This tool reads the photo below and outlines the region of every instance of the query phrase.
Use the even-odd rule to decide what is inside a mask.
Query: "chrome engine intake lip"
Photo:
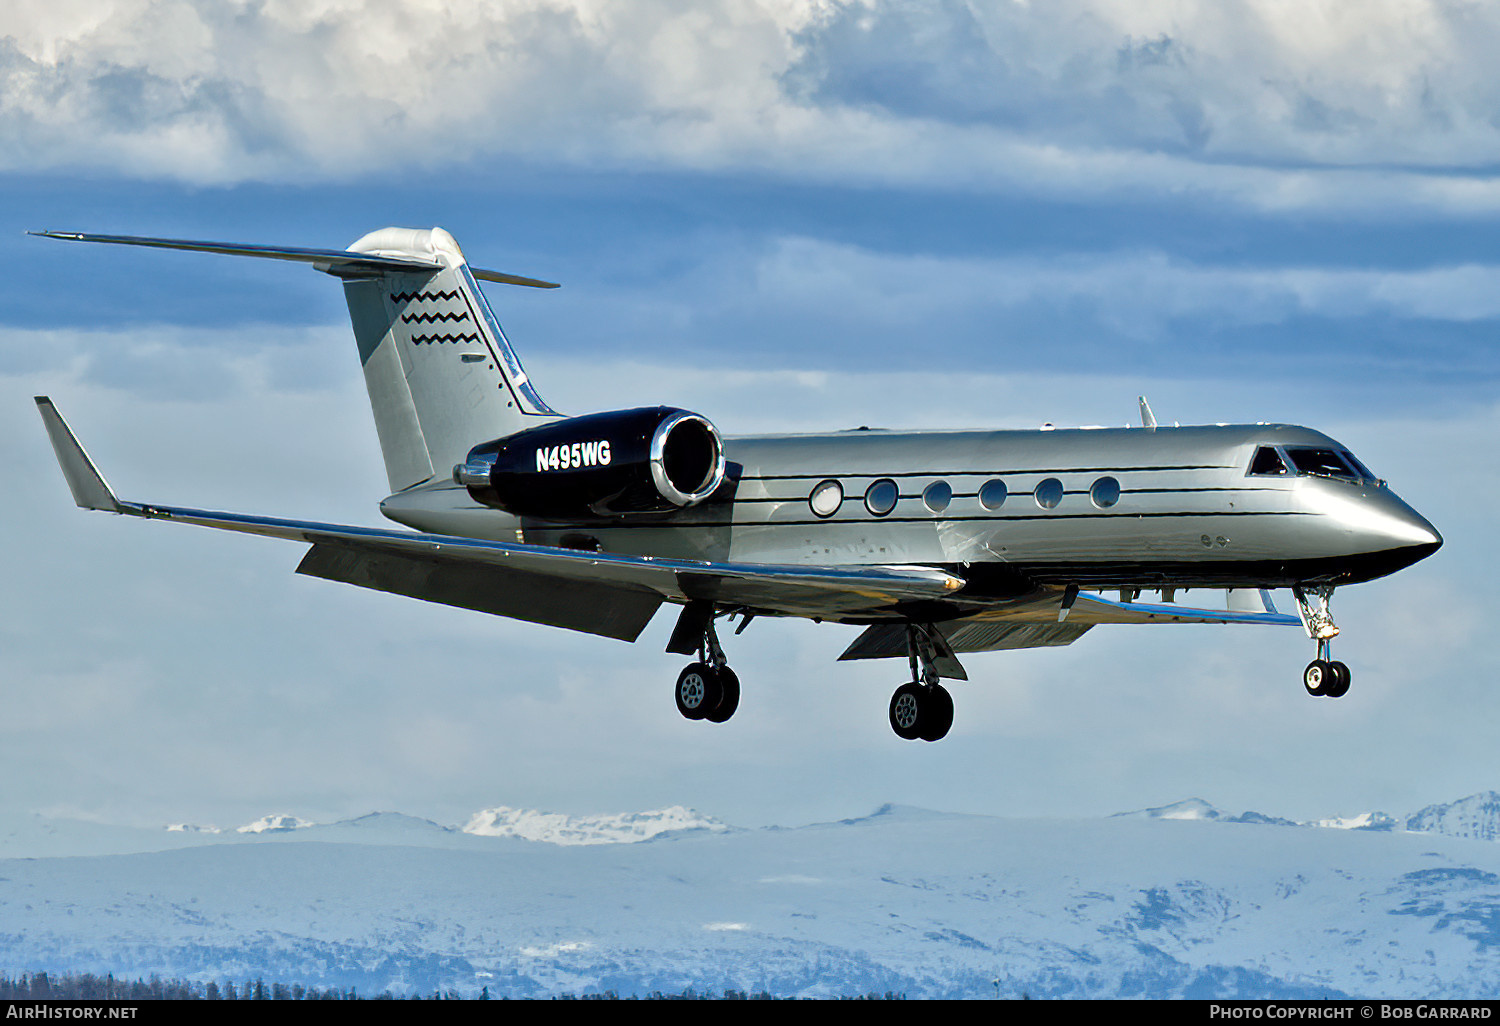
[[[663,498],[677,506],[689,506],[702,502],[721,486],[726,472],[726,461],[722,440],[715,426],[703,416],[685,411],[680,411],[663,420],[653,432],[649,450],[650,471],[654,485]],[[681,429],[686,425],[692,425],[688,429],[701,431],[711,450],[707,472],[701,475],[689,474],[698,481],[688,490],[675,481],[668,467],[668,443],[674,431]]]

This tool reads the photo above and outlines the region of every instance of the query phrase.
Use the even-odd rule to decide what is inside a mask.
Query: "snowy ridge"
[[[1500,841],[1500,792],[1487,791],[1448,803],[1431,805],[1406,817],[1395,817],[1379,810],[1342,817],[1329,817],[1306,821],[1295,821],[1249,811],[1236,815],[1227,814],[1201,798],[1191,798],[1163,806],[1117,814],[1117,818],[1136,818],[1174,820],[1192,820],[1310,827],[1327,829],[1427,833],[1489,841]]]
[[[740,831],[680,808],[620,817],[562,817],[500,809],[482,822],[502,836],[475,834],[391,812],[336,823],[216,835],[155,830],[162,847],[144,854],[0,858],[0,963],[10,970],[291,982],[400,994],[438,990],[510,996],[729,989],[824,997],[897,991],[913,997],[995,997],[1057,997],[1489,997],[1500,989],[1500,845],[1463,836],[1370,829],[1266,829],[1264,815],[1225,816],[1206,802],[1192,801],[1099,820],[1012,820],[887,806],[861,818],[802,826]],[[1478,831],[1492,802],[1479,796],[1423,811],[1436,827]],[[647,836],[652,843],[577,843],[579,838]],[[69,834],[97,847],[97,834]]]
[[[285,832],[312,827],[314,823],[290,815],[280,814],[264,816],[249,824],[236,828],[238,833],[252,833]]]
[[[1450,836],[1465,837],[1492,842],[1500,839],[1500,793],[1488,791],[1446,804],[1428,806],[1406,818],[1403,825],[1405,831],[1437,833]]]
[[[1351,817],[1342,817],[1328,818],[1311,821],[1305,825],[1333,829],[1364,830],[1382,830],[1405,829],[1403,822],[1385,813],[1376,811],[1364,813]]]
[[[696,830],[723,832],[729,829],[728,825],[681,806],[645,812],[587,816],[571,816],[501,806],[476,812],[463,828],[463,833],[489,837],[517,837],[527,840],[562,845],[592,845],[642,842],[667,833]]]

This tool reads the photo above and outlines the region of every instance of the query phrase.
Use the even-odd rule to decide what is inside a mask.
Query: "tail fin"
[[[446,231],[387,228],[366,235],[350,247],[350,252],[431,261],[441,268],[433,271],[388,270],[341,275],[391,488],[396,492],[436,476],[446,476],[474,445],[517,432],[559,416],[536,393],[484,297],[456,242]]]
[[[552,289],[553,283],[469,267],[454,238],[443,229],[389,228],[371,232],[343,251],[76,233],[42,232],[45,237],[280,259],[307,263],[342,280],[391,489],[396,492],[449,472],[475,446],[560,417],[535,392],[475,279]]]

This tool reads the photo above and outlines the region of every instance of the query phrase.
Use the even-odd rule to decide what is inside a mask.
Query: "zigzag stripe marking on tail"
[[[441,321],[468,321],[467,311],[452,312],[448,311],[438,311],[440,312],[403,313],[401,317],[402,323],[431,323]]]
[[[455,335],[451,334],[433,335],[412,335],[410,341],[415,345],[451,342],[457,343],[466,342],[480,342],[480,336],[475,333],[465,333]]]
[[[390,294],[391,300],[397,303],[403,303],[418,300],[454,300],[460,298],[460,293],[456,290],[446,290],[448,291],[402,293],[394,292]]]

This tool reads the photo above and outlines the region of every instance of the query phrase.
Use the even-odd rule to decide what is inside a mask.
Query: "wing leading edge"
[[[340,525],[120,501],[48,397],[35,399],[76,504],[84,508],[310,543],[297,572],[429,601],[626,640],[634,641],[663,602],[710,601],[721,606],[748,606],[798,616],[827,617],[949,596],[963,586],[963,580],[934,567],[847,567],[727,563],[598,553],[379,528]]]

